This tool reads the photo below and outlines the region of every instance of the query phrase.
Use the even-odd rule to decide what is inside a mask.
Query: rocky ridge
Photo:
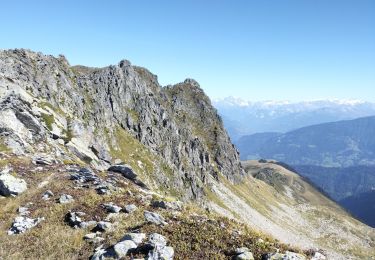
[[[187,199],[203,197],[203,188],[208,179],[207,175],[217,177],[219,172],[232,181],[238,181],[243,174],[238,153],[231,143],[218,115],[196,81],[189,79],[179,84],[162,88],[157,81],[157,77],[144,68],[133,66],[125,59],[117,65],[98,69],[79,66],[72,67],[63,56],[55,57],[20,49],[0,52],[0,128],[1,142],[13,152],[19,155],[26,154],[45,153],[52,154],[61,160],[71,160],[73,155],[99,169],[106,169],[116,159],[124,160],[137,154],[137,150],[125,150],[137,147],[125,147],[124,142],[131,138],[135,138],[140,146],[145,146],[157,159],[151,162],[141,159],[131,165],[140,172],[145,173],[143,177],[153,175],[148,185],[162,185],[167,189],[172,187]],[[168,175],[167,172],[178,173]]]

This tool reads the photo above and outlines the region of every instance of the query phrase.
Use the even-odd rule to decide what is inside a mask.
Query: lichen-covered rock
[[[147,221],[154,224],[159,225],[167,225],[167,223],[164,218],[164,217],[156,213],[148,211],[144,211],[144,216],[146,220]]]
[[[16,217],[12,224],[12,225],[8,232],[8,235],[12,235],[26,232],[27,230],[32,228],[34,227],[44,220],[44,218],[38,218],[34,219],[22,216],[18,216],[20,217]]]
[[[18,195],[26,191],[27,189],[27,185],[25,181],[23,179],[17,178],[10,174],[4,174],[0,175],[0,195],[5,196]]]

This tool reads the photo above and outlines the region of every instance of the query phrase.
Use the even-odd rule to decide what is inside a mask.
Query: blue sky
[[[304,100],[332,98],[360,99],[375,101],[375,0],[257,0],[217,1],[212,0],[168,1],[164,0],[102,1],[9,1],[1,2],[0,21],[2,25],[0,37],[0,49],[27,48],[53,55],[64,54],[72,65],[79,64],[98,67],[116,63],[123,58],[129,59],[133,64],[143,66],[158,75],[160,83],[164,85],[180,82],[189,77],[196,79],[211,98],[236,96],[251,100]]]

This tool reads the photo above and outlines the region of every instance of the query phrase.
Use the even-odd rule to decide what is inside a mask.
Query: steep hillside
[[[265,232],[282,241],[305,248],[322,248],[328,255],[330,259],[370,259],[374,256],[375,236],[375,231],[352,217],[338,205],[323,195],[298,175],[272,161],[261,162],[255,161],[247,161],[243,163],[248,175],[241,184],[232,184],[223,180],[213,186],[214,193],[211,205],[216,210],[234,218],[240,219],[254,227]]]
[[[355,165],[375,165],[375,138],[375,117],[366,117],[353,120],[335,122],[316,125],[306,127],[280,135],[272,136],[268,139],[257,143],[257,147],[250,143],[246,143],[246,138],[241,144],[246,150],[240,151],[243,158],[272,158],[293,165],[315,165],[329,167],[347,167]],[[252,140],[257,136],[253,136]]]
[[[332,259],[359,259],[372,256],[374,245],[374,231],[349,216],[334,203],[323,196],[294,174],[276,164],[245,163],[247,173],[239,160],[239,155],[223,127],[222,121],[196,81],[189,79],[174,86],[160,87],[154,74],[123,59],[118,65],[102,68],[72,67],[63,56],[57,58],[25,50],[0,51],[0,199],[2,206],[0,210],[0,258],[11,259],[46,259],[50,258],[79,259],[135,258],[158,259],[252,259],[252,255],[257,259],[324,259],[320,249]],[[275,170],[263,172],[265,164]]]

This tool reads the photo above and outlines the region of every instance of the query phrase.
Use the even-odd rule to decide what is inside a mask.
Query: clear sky
[[[239,0],[183,0],[83,1],[28,1],[7,0],[0,3],[0,49],[27,48],[53,55],[64,54],[72,65],[79,64],[98,67],[116,63],[125,57],[134,64],[146,67],[159,76],[159,82],[164,85],[180,82],[189,77],[197,80],[211,98],[235,96],[251,100],[303,100],[333,98],[352,98],[375,101],[375,0]]]

